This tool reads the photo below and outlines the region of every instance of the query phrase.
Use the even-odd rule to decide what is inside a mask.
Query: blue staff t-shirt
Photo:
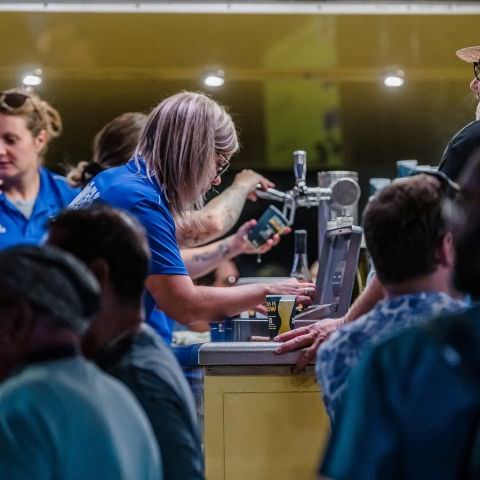
[[[72,199],[78,194],[79,190],[69,186],[65,177],[52,173],[47,169],[43,167],[39,169],[40,179],[40,186],[38,194],[35,200],[31,216],[28,218],[10,201],[4,193],[0,192],[0,250],[18,244],[40,244],[47,230],[47,224],[49,219],[67,206]]]
[[[127,164],[104,171],[98,174],[82,191],[72,202],[69,207],[74,209],[85,208],[96,202],[101,202],[126,211],[136,217],[145,228],[151,253],[149,274],[188,275],[177,244],[175,232],[175,224],[163,192],[156,182],[148,177],[145,162],[140,158],[133,158]],[[172,320],[162,312],[155,310],[154,322],[149,321],[158,333],[169,343],[171,339]],[[147,320],[155,307],[155,301],[147,290],[145,298],[146,316]]]

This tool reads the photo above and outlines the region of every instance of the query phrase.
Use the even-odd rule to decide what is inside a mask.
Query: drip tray
[[[230,320],[231,323],[232,333],[231,341],[238,342],[247,342],[251,341],[252,337],[265,337],[265,339],[269,336],[268,327],[268,318],[245,318],[237,317]],[[296,328],[309,325],[316,322],[318,320],[296,320],[295,325]]]

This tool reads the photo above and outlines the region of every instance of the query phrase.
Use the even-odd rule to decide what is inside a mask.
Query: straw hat
[[[479,62],[480,60],[480,46],[471,46],[473,47],[468,47],[461,49],[456,52],[456,54],[458,57],[466,62],[470,63]]]

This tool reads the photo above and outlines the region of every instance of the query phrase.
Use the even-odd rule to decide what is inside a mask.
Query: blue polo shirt
[[[69,208],[85,208],[96,202],[102,202],[126,211],[136,217],[145,228],[151,253],[149,275],[161,274],[172,275],[189,275],[183,262],[176,239],[174,221],[169,209],[167,201],[162,190],[156,182],[148,177],[145,162],[140,158],[134,158],[124,165],[106,170],[98,174],[71,203]],[[147,290],[145,298],[146,316],[149,322],[166,341],[170,344],[173,321],[162,312],[156,310],[151,320],[149,317],[156,303],[153,298]]]
[[[25,244],[39,244],[46,233],[48,219],[55,215],[66,206],[75,196],[79,190],[69,186],[65,178],[51,172],[47,169],[42,167],[39,171],[40,175],[40,189],[34,204],[31,216],[27,219],[7,197],[4,193],[0,193],[0,250],[20,243]]]

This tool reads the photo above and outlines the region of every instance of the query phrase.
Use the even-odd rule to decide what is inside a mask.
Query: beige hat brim
[[[468,47],[461,49],[456,52],[456,54],[458,57],[466,62],[470,63],[479,62],[480,60],[480,46],[471,46],[473,47]]]

